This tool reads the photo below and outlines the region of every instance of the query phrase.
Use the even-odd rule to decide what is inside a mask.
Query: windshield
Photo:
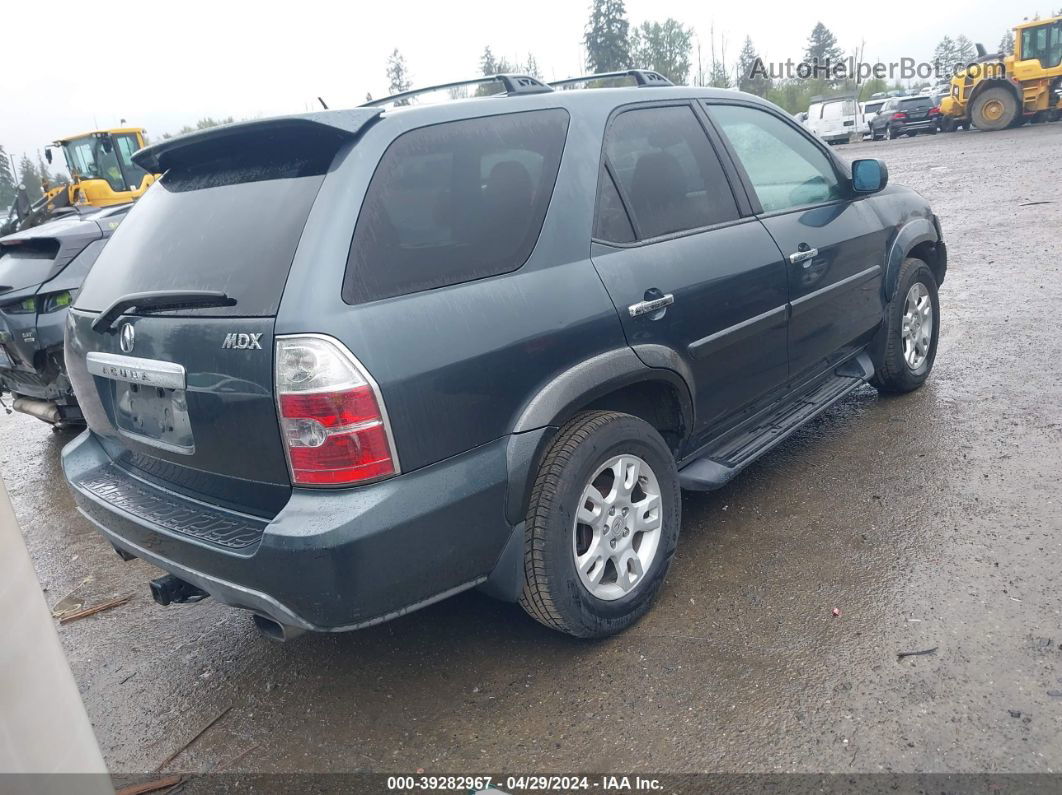
[[[109,135],[90,135],[69,140],[63,143],[64,154],[72,177],[86,179],[105,179],[114,191],[123,191],[128,189],[116,154]]]

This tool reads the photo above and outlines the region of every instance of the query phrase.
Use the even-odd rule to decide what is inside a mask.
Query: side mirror
[[[861,159],[853,162],[852,167],[852,187],[855,192],[863,194],[869,194],[877,192],[885,188],[888,182],[888,171],[886,166],[882,161],[875,159]]]
[[[52,152],[50,148],[45,148],[45,156],[46,160],[50,165],[53,161]]]

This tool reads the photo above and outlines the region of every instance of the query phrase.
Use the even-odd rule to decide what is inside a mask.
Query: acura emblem
[[[125,323],[121,329],[119,337],[120,347],[123,352],[128,353],[132,352],[135,340],[135,334],[134,327],[129,323]]]

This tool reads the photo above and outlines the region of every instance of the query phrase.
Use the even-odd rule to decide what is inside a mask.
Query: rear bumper
[[[349,490],[294,489],[287,505],[270,521],[207,505],[144,480],[113,463],[91,431],[85,431],[63,449],[63,468],[79,509],[113,545],[147,561],[204,590],[226,604],[247,609],[287,625],[315,631],[345,631],[385,621],[485,581],[494,568],[513,528],[505,520],[506,478],[506,440],[498,440],[432,466],[376,484]]]
[[[903,124],[893,125],[894,132],[902,133],[923,131],[937,128],[938,124],[935,119],[928,119],[924,121],[910,122]]]

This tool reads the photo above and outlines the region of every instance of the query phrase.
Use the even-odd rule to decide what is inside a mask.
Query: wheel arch
[[[654,426],[676,454],[693,427],[694,415],[691,383],[685,375],[667,366],[650,366],[631,348],[625,347],[601,354],[572,367],[547,382],[527,403],[514,422],[507,449],[508,487],[506,514],[511,525],[521,521],[525,512],[535,471],[542,456],[559,427],[582,410],[613,410],[634,415]],[[654,363],[681,360],[656,349],[661,346],[648,346],[641,355]]]
[[[915,257],[924,260],[934,272],[938,285],[943,282],[947,267],[947,257],[945,245],[934,221],[924,218],[916,218],[902,227],[894,240],[888,254],[883,289],[886,302],[890,299],[894,291],[903,261],[909,257]]]

